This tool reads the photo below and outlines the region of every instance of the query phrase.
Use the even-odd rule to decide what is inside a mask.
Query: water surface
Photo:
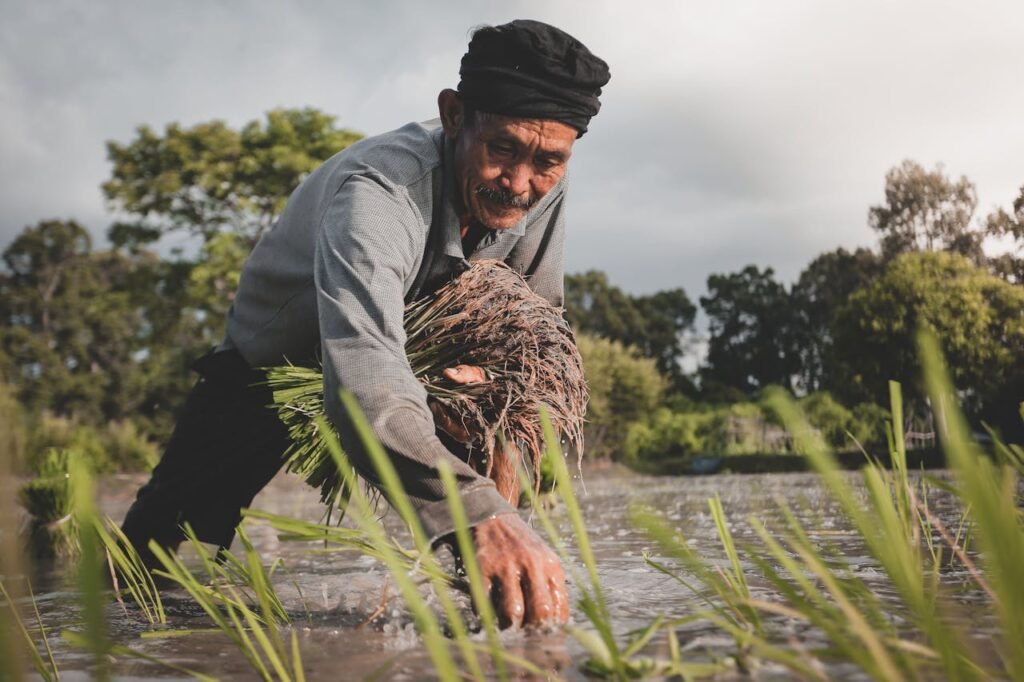
[[[659,614],[677,618],[705,608],[700,598],[643,562],[645,552],[659,559],[657,548],[627,520],[627,512],[633,505],[643,505],[666,517],[708,560],[727,565],[707,503],[709,496],[720,495],[732,531],[741,544],[755,538],[745,519],[755,514],[770,527],[782,528],[777,500],[785,500],[811,530],[814,540],[839,548],[856,575],[866,581],[883,600],[892,600],[892,592],[856,535],[851,534],[813,474],[721,475],[689,478],[641,476],[616,468],[586,472],[586,484],[576,486],[616,631],[620,636],[647,625]],[[268,525],[247,521],[248,534],[267,564],[280,556],[285,566],[275,574],[275,584],[298,632],[308,679],[364,679],[383,671],[384,679],[417,680],[429,676],[430,662],[383,565],[353,553],[328,552],[317,544],[282,542]],[[224,679],[248,680],[256,677],[243,658],[223,635],[208,633],[143,640],[139,635],[152,628],[137,614],[113,604],[108,608],[113,638],[146,654]],[[59,573],[43,577],[38,601],[45,622],[55,631],[52,641],[64,679],[86,678],[89,660],[55,635],[62,628],[73,627],[78,617],[76,595]],[[559,677],[585,679],[580,669],[587,655],[580,645],[562,632],[516,632],[503,632],[504,645]],[[323,511],[316,493],[291,476],[281,475],[255,500],[254,508],[309,520],[319,520]],[[691,658],[707,660],[732,653],[732,641],[704,623],[680,629],[680,642]],[[100,504],[106,514],[121,519],[140,479],[121,475],[103,481]],[[209,628],[207,617],[179,591],[167,595],[168,630]],[[118,660],[112,668],[121,679],[167,679],[181,676],[153,664]],[[943,580],[968,608],[978,598],[963,570],[953,565],[944,572]],[[819,635],[798,623],[788,623],[788,637],[810,647],[821,643]],[[956,514],[947,495],[936,493],[930,507],[955,527]],[[399,521],[390,512],[383,522],[405,545],[409,544]],[[572,535],[563,510],[556,507],[552,513],[562,535]],[[767,665],[755,677],[772,678],[783,674]],[[855,671],[837,665],[831,672],[840,677],[855,676]],[[752,589],[759,596],[770,596],[763,586],[753,582]],[[582,614],[574,608],[574,624],[586,627]],[[650,653],[662,651],[665,643],[653,642]],[[468,601],[459,594],[460,604],[469,612]],[[570,585],[574,602],[580,593]],[[975,623],[982,632],[990,625]]]

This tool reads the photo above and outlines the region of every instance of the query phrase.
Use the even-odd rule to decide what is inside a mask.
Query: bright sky
[[[435,116],[436,92],[455,85],[470,27],[524,17],[549,21],[573,34],[609,63],[613,75],[590,131],[577,145],[573,159],[567,270],[604,269],[615,283],[636,294],[682,285],[696,301],[709,274],[735,271],[750,263],[773,266],[784,281],[791,281],[816,254],[842,246],[874,245],[866,210],[881,201],[885,171],[907,157],[976,182],[982,212],[1011,204],[1024,180],[1024,2],[755,1],[729,2],[471,1],[421,3],[392,1],[279,3],[258,1],[144,2],[0,0],[0,248],[26,226],[48,218],[75,218],[101,236],[111,221],[98,186],[110,173],[103,142],[130,140],[137,125],[191,124],[218,117],[238,126],[275,107],[314,106],[337,116],[341,124],[371,134]]]

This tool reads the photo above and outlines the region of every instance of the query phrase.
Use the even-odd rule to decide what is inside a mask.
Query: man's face
[[[529,209],[560,181],[565,172],[577,131],[567,124],[547,119],[517,119],[491,114],[476,114],[472,120],[463,123],[456,134],[455,161],[460,216],[465,224],[475,223],[494,230],[510,229],[521,220]]]

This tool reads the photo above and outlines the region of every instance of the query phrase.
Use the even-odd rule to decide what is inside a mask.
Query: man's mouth
[[[489,202],[497,204],[507,208],[514,208],[524,210],[528,210],[537,202],[533,197],[527,196],[516,195],[506,190],[491,188],[484,185],[479,185],[475,190],[475,194]]]

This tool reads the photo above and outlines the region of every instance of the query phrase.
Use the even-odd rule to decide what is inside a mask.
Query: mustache
[[[474,191],[475,194],[489,201],[509,207],[521,209],[529,209],[536,203],[536,199],[531,196],[522,196],[514,194],[507,190],[491,188],[484,185],[479,185]]]

